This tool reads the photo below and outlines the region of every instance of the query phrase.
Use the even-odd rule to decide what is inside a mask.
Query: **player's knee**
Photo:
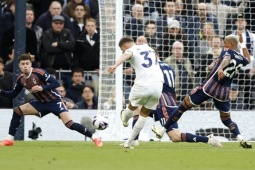
[[[167,133],[171,141],[177,143],[175,142],[180,142],[181,140],[180,133],[174,130],[171,131]]]
[[[14,113],[19,114],[17,115],[23,116],[23,113],[20,107],[16,107],[15,109],[14,107]]]
[[[72,130],[72,125],[74,124],[73,120],[71,120],[66,123],[65,124],[66,127]]]

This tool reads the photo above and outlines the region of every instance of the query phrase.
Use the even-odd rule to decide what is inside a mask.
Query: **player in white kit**
[[[108,68],[108,73],[114,73],[117,67],[124,62],[128,61],[135,70],[136,78],[130,92],[129,99],[130,102],[126,109],[121,111],[121,115],[120,116],[123,124],[126,128],[128,125],[128,120],[133,117],[133,112],[138,108],[136,107],[142,106],[141,110],[139,114],[140,115],[134,127],[128,140],[123,144],[124,148],[128,148],[132,149],[133,148],[130,144],[142,129],[146,122],[146,120],[152,109],[156,109],[162,90],[164,81],[162,72],[159,66],[157,56],[155,51],[150,47],[146,44],[136,45],[134,41],[131,37],[122,37],[119,43],[119,46],[124,53],[119,57],[114,65]]]

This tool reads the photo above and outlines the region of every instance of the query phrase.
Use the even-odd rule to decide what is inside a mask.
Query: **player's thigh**
[[[59,116],[64,124],[65,124],[71,120],[72,120],[72,117],[70,113],[66,111],[61,113],[60,112]]]
[[[189,92],[190,102],[194,105],[199,105],[203,103],[205,101],[211,98],[211,97],[205,94],[201,86],[199,86],[193,89],[193,90]]]
[[[213,99],[215,106],[218,110],[225,113],[229,113],[230,109],[230,102],[228,101],[219,101],[215,99]]]
[[[38,115],[38,110],[37,112],[36,108],[34,108],[30,103],[26,103],[24,104],[19,106],[19,107],[21,110],[24,116],[25,115]]]

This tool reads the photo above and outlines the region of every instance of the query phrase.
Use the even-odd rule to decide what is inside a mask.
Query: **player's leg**
[[[67,111],[65,111],[59,114],[59,115],[62,121],[65,125],[68,128],[72,130],[74,130],[92,139],[95,144],[99,147],[103,146],[103,143],[100,138],[99,138],[95,135],[93,134],[86,128],[82,125],[73,121],[71,116],[69,112]]]
[[[221,102],[217,100],[214,99],[214,103],[216,108],[218,109],[220,113],[220,117],[223,124],[227,127],[228,127],[231,132],[236,136],[238,141],[239,141],[241,146],[244,148],[252,148],[252,145],[250,143],[246,142],[242,135],[241,134],[239,130],[238,125],[234,122],[232,121],[229,110],[230,110],[230,103],[229,101],[225,102]]]
[[[13,113],[13,115],[10,123],[9,132],[5,140],[3,140],[0,144],[0,146],[13,146],[14,142],[14,137],[17,130],[20,124],[21,119],[23,115],[38,115],[38,111],[29,103],[26,103],[18,107],[14,108]]]
[[[130,102],[127,107],[123,110],[121,111],[120,116],[122,122],[124,127],[128,127],[128,122],[131,117],[133,117],[133,113],[137,108],[136,106],[132,106],[132,105]]]
[[[199,105],[205,101],[210,98],[210,97],[206,95],[203,91],[199,85],[198,87],[194,89],[190,92],[188,96],[186,96],[182,102],[180,104],[176,110],[171,114],[166,122],[162,128],[154,132],[158,138],[162,138],[163,134],[166,132],[169,127],[179,120],[183,113],[191,108],[196,105]]]

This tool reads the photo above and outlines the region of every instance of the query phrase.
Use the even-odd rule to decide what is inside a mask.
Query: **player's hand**
[[[109,71],[107,72],[111,74],[115,72],[116,68],[114,66],[110,66],[112,67],[109,67],[107,71]]]
[[[57,47],[58,46],[58,42],[54,42],[50,45],[52,45],[52,47]]]
[[[66,102],[66,105],[68,109],[72,109],[74,106],[74,104],[70,102]]]
[[[224,78],[225,76],[225,75],[222,68],[221,67],[218,71],[218,80],[220,80]]]
[[[34,85],[31,89],[32,93],[35,93],[43,90],[43,88],[41,86],[37,85],[35,87]]]

